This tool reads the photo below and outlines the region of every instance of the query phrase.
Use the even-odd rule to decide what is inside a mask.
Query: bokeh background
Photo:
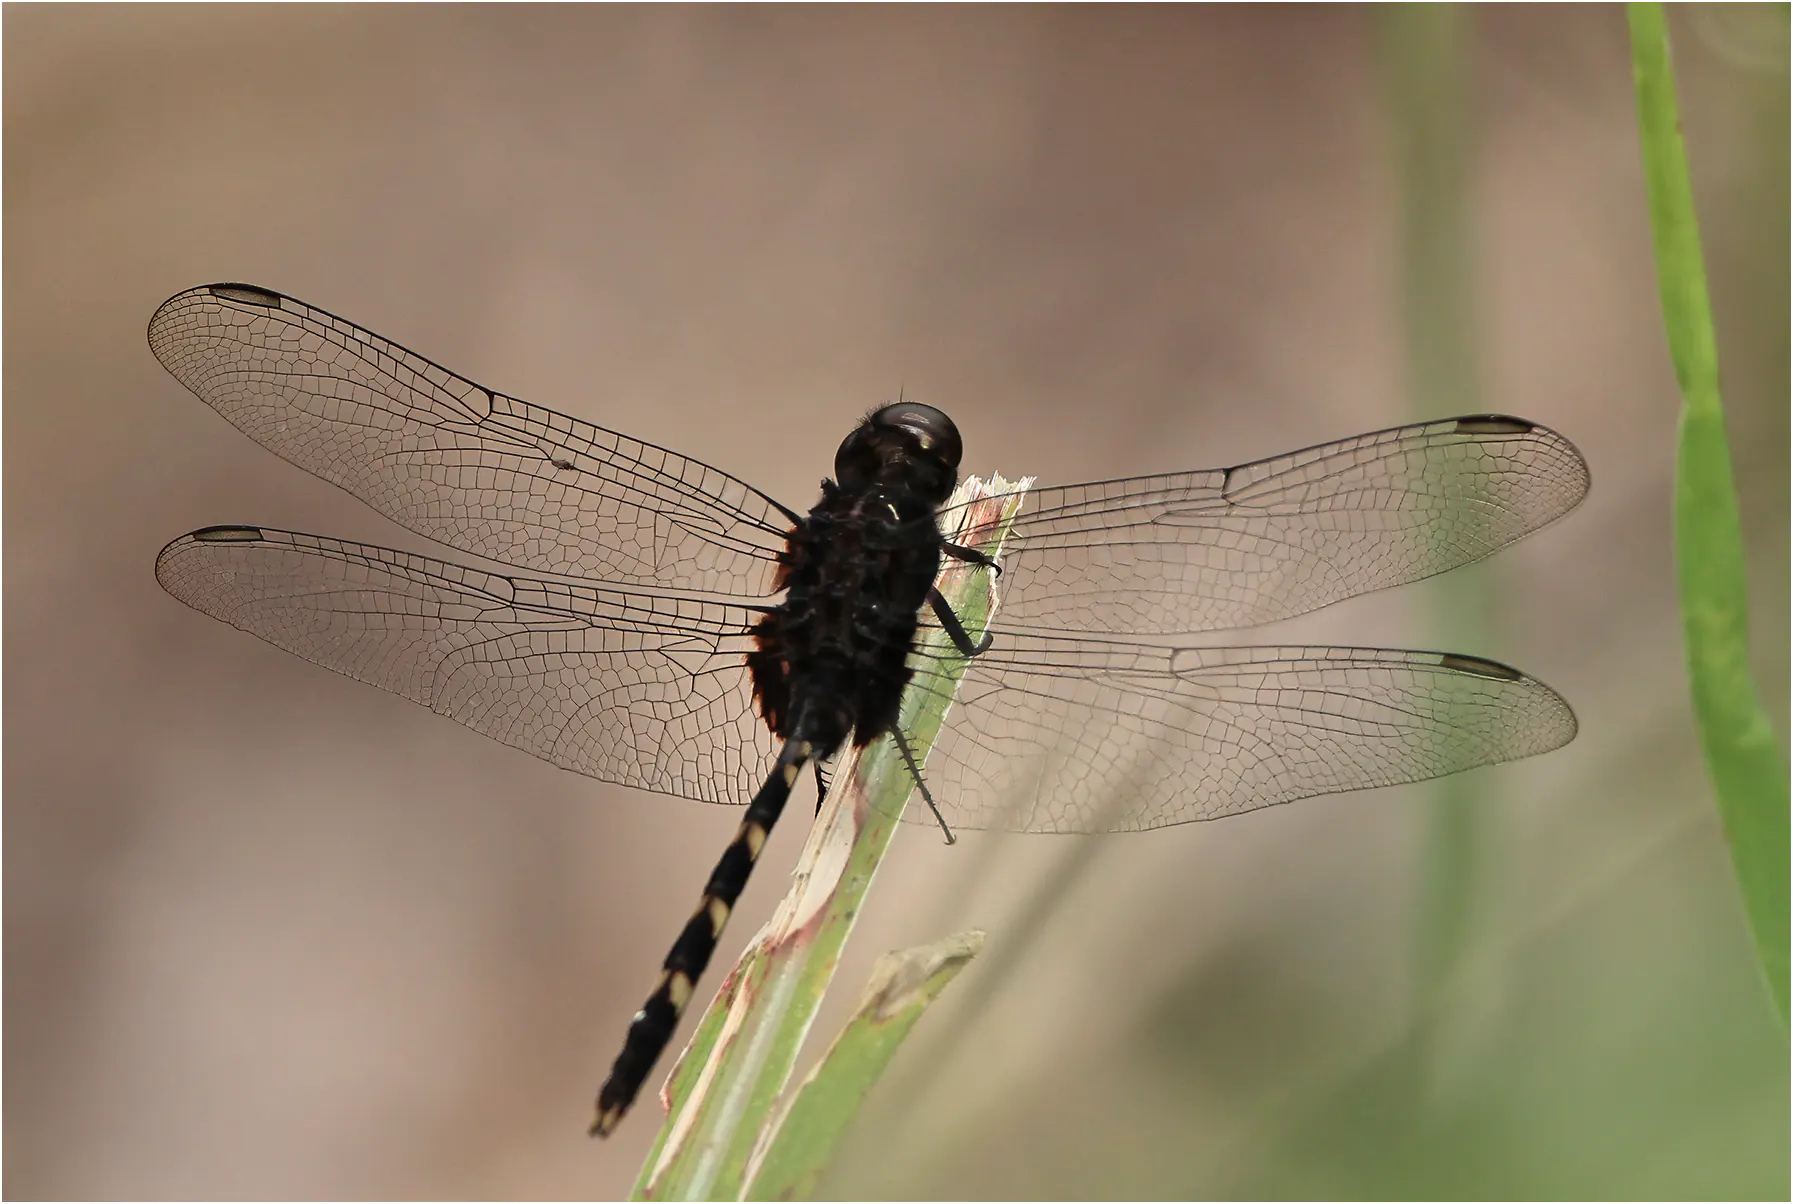
[[[1788,1045],[1762,994],[1689,722],[1667,537],[1676,393],[1659,333],[1621,9],[1520,6],[1404,17],[1366,8],[7,7],[4,13],[5,1193],[13,1197],[601,1197],[623,1193],[655,1129],[647,1106],[608,1144],[583,1137],[590,1096],[736,816],[576,778],[210,621],[160,592],[150,569],[165,540],[204,523],[257,522],[428,551],[423,542],[247,441],[159,369],[142,332],[159,301],[196,282],[252,280],[336,311],[495,387],[712,461],[803,507],[852,421],[899,390],[950,410],[967,437],[967,468],[1062,482],[1233,462],[1419,417],[1504,409],[1556,426],[1585,450],[1596,486],[1578,513],[1487,565],[1285,624],[1264,641],[1446,646],[1523,665],[1575,702],[1582,735],[1555,755],[1428,786],[1307,801],[1215,824],[1091,841],[973,836],[951,849],[920,827],[898,840],[841,976],[849,1000],[878,951],[983,926],[991,950],[917,1032],[825,1191],[855,1196],[1784,1197],[1788,1191]],[[1755,594],[1758,680],[1785,740],[1788,650],[1788,90],[1785,5],[1677,12],[1677,61],[1713,280]],[[781,830],[729,936],[731,956],[770,910],[801,836]]]

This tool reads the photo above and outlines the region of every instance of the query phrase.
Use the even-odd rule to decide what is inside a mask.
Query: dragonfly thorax
[[[825,480],[821,501],[793,528],[781,558],[780,581],[787,594],[754,628],[755,648],[747,657],[763,717],[780,737],[799,737],[830,753],[851,734],[860,746],[890,730],[911,675],[907,662],[922,608],[941,564],[941,540],[932,503],[918,496],[876,486],[858,492]]]

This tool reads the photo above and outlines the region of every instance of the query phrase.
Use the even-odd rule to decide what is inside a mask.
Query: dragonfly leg
[[[987,632],[974,644],[959,618],[937,589],[929,588],[929,602],[934,613],[960,653],[968,658],[977,656],[987,650],[993,642],[993,637]]]
[[[1002,570],[1001,565],[992,557],[983,552],[948,541],[942,540],[941,550],[950,557],[964,562],[991,569],[1000,577]]]
[[[917,788],[938,822],[949,845],[956,843],[956,837],[942,815],[925,782],[920,767],[906,738],[900,730],[893,728],[890,734],[903,758]]]

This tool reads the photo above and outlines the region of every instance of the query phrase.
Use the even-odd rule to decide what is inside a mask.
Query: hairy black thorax
[[[855,492],[824,479],[821,500],[793,529],[781,558],[778,583],[787,596],[753,628],[757,649],[747,657],[763,716],[777,736],[809,740],[826,757],[852,736],[856,746],[864,746],[895,726],[901,696],[911,677],[906,661],[918,626],[918,615],[942,562],[934,503],[910,491],[881,487]]]

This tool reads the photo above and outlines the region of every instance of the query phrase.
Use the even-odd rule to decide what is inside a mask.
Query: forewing
[[[157,310],[148,328],[151,350],[175,377],[247,435],[284,458],[353,494],[410,530],[463,552],[538,572],[752,598],[767,596],[788,520],[770,499],[738,479],[695,460],[487,389],[341,318],[256,286],[222,284],[195,288],[172,297]]]
[[[756,716],[743,656],[753,612],[737,607],[497,575],[387,549],[265,528],[219,527],[193,532],[170,543],[157,558],[157,580],[185,603],[317,664],[415,701],[514,748],[599,780],[708,802],[744,804],[776,755],[777,743]]]
[[[970,665],[925,770],[929,788],[952,826],[1064,833],[1134,831],[1222,817],[1310,796],[1413,782],[1550,751],[1573,739],[1577,722],[1565,701],[1543,683],[1498,663],[1448,654],[1359,648],[1279,647],[1189,649],[1005,634]],[[916,686],[929,689],[930,675],[919,672]]]
[[[1523,419],[1487,414],[1394,428],[1239,466],[1029,491],[1004,551],[999,624],[1004,629],[1105,633],[1187,633],[1257,625],[1290,617],[1360,594],[1420,579],[1483,558],[1565,514],[1589,489],[1588,468],[1576,448],[1559,434]]]

